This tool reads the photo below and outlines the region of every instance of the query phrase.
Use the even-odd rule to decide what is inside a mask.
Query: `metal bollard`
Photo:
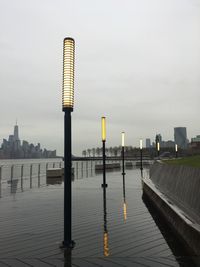
[[[13,174],[14,166],[13,164],[11,167],[11,183],[13,179]]]
[[[40,187],[40,176],[41,168],[41,164],[39,162],[38,169],[38,187]]]
[[[23,177],[24,165],[22,165],[21,168],[21,187],[23,190]]]
[[[40,168],[41,166],[39,162],[38,167],[38,179],[40,176]]]
[[[78,180],[78,162],[76,162],[76,177]]]
[[[32,163],[30,166],[30,188],[32,188]]]

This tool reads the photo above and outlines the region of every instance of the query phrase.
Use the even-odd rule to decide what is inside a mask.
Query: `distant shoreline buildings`
[[[10,159],[31,158],[52,158],[56,157],[56,150],[51,151],[46,149],[42,150],[39,142],[37,145],[35,145],[24,140],[21,143],[19,136],[19,128],[17,124],[14,127],[14,133],[13,135],[9,135],[8,140],[4,139],[0,149],[0,159]]]
[[[146,138],[146,144],[143,148],[143,155],[150,156],[157,156],[157,148],[156,143],[160,142],[159,143],[160,152],[166,155],[166,151],[168,154],[175,155],[176,148],[180,156],[189,155],[200,154],[200,134],[195,137],[191,138],[191,142],[190,143],[187,137],[187,127],[174,127],[174,140],[168,140],[166,141],[162,139],[162,135],[160,133],[155,135],[155,141],[151,142],[151,138]],[[82,151],[82,157],[102,157],[102,147],[89,148]],[[139,144],[139,139],[138,141],[138,146],[134,147],[130,145],[125,146],[125,156],[129,157],[140,157]],[[117,157],[121,156],[121,150],[122,152],[121,146],[115,146],[113,147],[106,147],[106,155],[112,157]]]

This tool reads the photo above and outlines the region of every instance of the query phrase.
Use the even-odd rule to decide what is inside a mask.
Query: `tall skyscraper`
[[[19,137],[19,131],[18,126],[16,121],[16,125],[14,127],[14,136],[15,150],[18,150],[20,147],[21,143]]]
[[[175,127],[174,130],[174,138],[175,144],[177,144],[179,148],[186,149],[187,147],[187,136],[186,127]]]
[[[14,128],[14,140],[17,141],[19,140],[19,136],[18,125],[15,125]]]

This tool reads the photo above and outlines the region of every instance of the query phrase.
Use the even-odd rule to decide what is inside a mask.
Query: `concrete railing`
[[[143,192],[147,195],[151,202],[160,212],[164,217],[168,223],[190,251],[196,255],[200,255],[200,199],[199,195],[200,185],[200,169],[184,166],[178,166],[161,163],[156,163],[151,166],[148,178],[143,179]]]
[[[199,198],[200,192],[200,169],[186,166],[170,165],[162,163],[156,163],[151,166],[150,171],[150,178],[159,190],[171,199],[176,205],[182,209],[194,219],[200,223],[200,196]]]

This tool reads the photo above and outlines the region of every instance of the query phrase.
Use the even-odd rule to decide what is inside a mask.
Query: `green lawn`
[[[177,165],[185,165],[189,166],[196,167],[200,168],[200,155],[196,155],[198,156],[194,156],[177,159],[165,160],[164,161],[165,163]]]

